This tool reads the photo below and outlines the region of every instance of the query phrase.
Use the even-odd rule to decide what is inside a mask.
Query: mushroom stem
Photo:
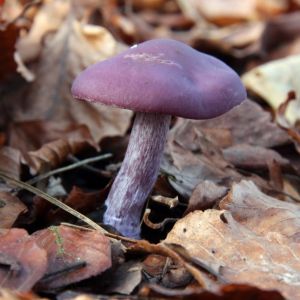
[[[140,238],[140,219],[147,197],[151,191],[158,175],[159,169],[167,134],[172,116],[153,113],[137,113],[133,126],[126,154],[120,170],[112,186],[106,202],[107,209],[104,215],[104,223],[112,226],[125,236],[136,238]]]

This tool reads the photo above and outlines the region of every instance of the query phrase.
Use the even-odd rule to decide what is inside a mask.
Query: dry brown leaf
[[[0,260],[1,264],[0,273],[0,288],[9,288],[15,291],[29,291],[45,273],[47,266],[47,256],[46,251],[40,248],[32,237],[28,235],[26,231],[22,229],[2,229],[0,232]]]
[[[14,223],[20,214],[25,212],[26,210],[27,212],[27,207],[16,197],[6,192],[1,192],[0,190],[0,228],[11,228]]]
[[[206,180],[202,180],[196,187],[193,191],[188,203],[188,206],[184,214],[186,215],[187,214],[193,211],[198,210],[204,210],[210,208],[212,208],[216,203],[220,199],[225,196],[228,191],[228,189],[224,186],[220,186],[216,184],[211,181]]]
[[[259,146],[255,146],[244,144],[239,144],[227,148],[223,150],[223,154],[225,159],[234,165],[239,168],[252,169],[268,169],[270,163],[274,161],[282,168],[287,168],[290,164],[288,160],[284,158],[276,151]]]
[[[289,138],[286,133],[270,121],[270,115],[262,110],[258,105],[250,101],[245,101],[243,104],[222,116],[214,119],[202,121],[196,121],[180,119],[170,132],[168,139],[167,150],[167,154],[162,164],[162,170],[169,176],[168,179],[173,188],[182,196],[189,198],[196,186],[204,180],[207,180],[225,187],[229,187],[231,183],[240,181],[243,177],[223,155],[221,147],[226,148],[233,145],[240,144],[248,144],[266,147],[270,147],[283,144],[288,142]],[[267,188],[268,183],[256,176],[251,178],[261,187]]]
[[[274,123],[271,120],[271,115],[265,111],[257,104],[250,100],[246,100],[240,105],[222,116],[213,119],[201,121],[192,121],[188,120],[183,122],[188,124],[191,128],[191,133],[196,129],[202,131],[208,139],[212,141],[221,147],[224,148],[237,144],[247,144],[261,146],[267,148],[283,145],[289,142],[289,138],[287,134]],[[224,141],[224,132],[228,132],[226,141]],[[220,135],[217,131],[221,131]],[[193,127],[196,128],[192,130]]]
[[[102,273],[107,269],[111,267],[111,252],[109,239],[99,232],[86,230],[82,230],[65,226],[52,226],[47,229],[35,232],[32,236],[40,247],[46,250],[48,257],[48,263],[47,274],[42,281],[39,282],[39,287],[43,289],[51,289],[65,286]]]
[[[37,78],[30,87],[30,92],[27,98],[27,103],[22,104],[25,109],[15,111],[17,120],[27,120],[44,119],[58,122],[65,127],[68,124],[85,124],[89,128],[94,139],[98,142],[105,136],[123,135],[129,125],[131,114],[129,111],[111,108],[80,101],[74,101],[70,93],[70,85],[73,78],[85,67],[93,63],[104,59],[116,53],[118,45],[111,35],[103,28],[98,26],[78,24],[70,15],[55,35],[46,45],[42,52],[40,63],[36,72]]]
[[[21,162],[22,156],[20,151],[15,148],[6,146],[5,146],[1,148],[0,149],[0,170],[15,179],[19,179],[20,175]]]
[[[231,210],[232,214],[228,211],[218,210],[195,211],[177,222],[165,241],[169,243],[177,243],[186,248],[191,256],[203,260],[229,282],[236,283],[250,284],[262,289],[276,289],[289,299],[296,299],[300,297],[299,281],[300,268],[299,259],[300,251],[298,233],[300,224],[298,213],[299,209],[297,205],[289,203],[281,202],[260,192],[252,182],[244,182],[234,185],[230,195],[221,206]],[[233,196],[234,204],[229,202]]]
[[[77,153],[88,145],[92,146],[97,149],[99,148],[95,143],[90,134],[89,130],[83,125],[69,132],[66,132],[63,137],[52,142],[46,143],[39,149],[35,151],[29,151],[26,157],[29,157],[28,164],[36,171],[40,170],[44,166],[56,167],[64,161],[69,154],[73,154]]]
[[[280,233],[278,243],[280,240],[280,235],[288,238],[290,243],[294,242],[295,243],[299,242],[300,234],[299,235],[300,221],[300,208],[298,204],[284,202],[268,196],[260,191],[252,181],[243,181],[238,184],[234,184],[230,192],[225,199],[220,202],[220,208],[225,209],[230,211],[234,219],[255,233],[267,237],[272,233]],[[287,242],[287,247],[290,245]]]
[[[32,24],[30,29],[27,34],[23,34],[18,41],[16,47],[19,54],[24,62],[28,62],[33,60],[37,58],[41,53],[42,49],[42,44],[43,40],[48,33],[56,31],[61,25],[63,21],[67,16],[70,10],[71,1],[55,0],[45,1],[35,16]]]
[[[300,118],[300,90],[298,82],[300,65],[300,55],[289,56],[289,57],[267,63],[257,67],[244,74],[242,78],[245,85],[249,90],[258,95],[270,105],[275,111],[286,100],[289,93],[294,91],[298,100],[291,102],[291,103],[286,111],[286,118],[291,124],[295,124]]]
[[[88,129],[85,125],[67,126],[61,128],[61,124],[53,122],[37,121],[28,121],[26,122],[15,122],[10,128],[9,134],[10,138],[9,143],[12,147],[19,149],[22,153],[24,158],[23,161],[30,165],[33,172],[37,172],[43,167],[55,167],[65,160],[66,157],[70,154],[74,154],[89,145],[98,150],[98,146],[94,141]]]

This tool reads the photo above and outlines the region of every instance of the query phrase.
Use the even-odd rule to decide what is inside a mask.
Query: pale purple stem
[[[107,207],[104,217],[104,223],[112,226],[125,236],[136,238],[140,238],[140,220],[143,208],[148,197],[153,187],[158,175],[165,142],[171,119],[171,115],[166,115],[151,113],[137,113],[133,126],[127,151],[120,170],[113,184],[105,203]]]

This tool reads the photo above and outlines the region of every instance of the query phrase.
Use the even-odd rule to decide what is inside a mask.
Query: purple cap
[[[246,92],[238,75],[229,67],[218,59],[200,52],[178,41],[166,39],[155,39],[134,46],[112,58],[95,64],[83,71],[75,80],[72,87],[72,93],[75,98],[108,105],[129,109],[134,111],[143,112],[168,114],[193,119],[204,119],[216,117],[226,112],[243,101],[246,97]]]

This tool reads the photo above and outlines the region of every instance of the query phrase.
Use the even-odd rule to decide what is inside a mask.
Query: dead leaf
[[[288,160],[284,158],[276,151],[259,146],[255,146],[244,144],[238,144],[227,148],[223,150],[224,158],[231,163],[237,167],[240,168],[256,170],[261,169],[268,169],[269,165],[272,161],[276,161],[281,168],[287,168],[290,164]]]
[[[250,100],[246,100],[241,104],[225,114],[219,117],[213,119],[200,121],[192,121],[188,120],[184,122],[187,123],[192,127],[203,132],[207,138],[223,148],[225,148],[231,145],[240,144],[247,144],[261,146],[267,148],[278,146],[288,143],[289,139],[288,135],[273,122],[272,122],[270,113],[266,112],[256,103]],[[220,137],[221,134],[215,134],[220,129],[222,134],[226,129],[229,133],[227,138],[228,142],[224,146],[224,138]],[[190,129],[192,133],[195,130]]]
[[[212,208],[216,203],[220,199],[225,196],[228,190],[226,187],[217,185],[211,181],[205,180],[204,180],[199,183],[193,191],[188,203],[188,206],[184,214],[186,215],[187,214],[193,211],[198,210],[204,210],[210,208]]]
[[[34,18],[33,23],[30,29],[27,34],[23,34],[19,40],[16,46],[19,54],[21,58],[25,63],[31,61],[35,59],[41,54],[42,48],[42,42],[45,37],[49,32],[53,32],[57,30],[61,25],[63,21],[67,16],[70,10],[70,1],[54,0],[52,1],[44,1],[43,4]]]
[[[72,97],[70,91],[71,83],[75,76],[85,67],[91,64],[109,57],[117,53],[118,49],[118,45],[111,35],[104,28],[97,26],[79,24],[70,14],[56,34],[48,42],[42,52],[40,62],[36,71],[35,71],[37,78],[30,86],[30,92],[22,106],[15,107],[14,112],[15,119],[19,120],[36,120],[43,119],[55,122],[64,127],[77,124],[85,124],[89,129],[96,142],[99,142],[103,137],[108,136],[123,135],[128,128],[131,116],[131,112],[114,108],[93,104],[83,101],[75,101]]]
[[[27,207],[16,197],[6,192],[1,192],[0,190],[0,228],[11,228],[20,214],[25,212],[26,210],[27,212]]]
[[[234,219],[252,231],[267,238],[270,233],[277,233],[284,236],[290,240],[290,242],[298,242],[300,237],[299,233],[300,223],[300,208],[298,204],[284,202],[268,196],[260,191],[252,181],[243,181],[238,184],[234,184],[230,192],[220,203],[220,208],[225,209],[230,211]],[[290,246],[288,242],[287,247]]]
[[[41,230],[36,232],[32,235],[38,245],[47,251],[48,259],[48,266],[46,275],[43,280],[39,282],[39,288],[46,289],[52,289],[62,287],[102,273],[111,266],[111,252],[109,239],[99,232],[86,230],[81,230],[65,226],[52,226],[47,229]]]
[[[297,79],[300,75],[299,73],[300,65],[300,55],[295,55],[289,57],[267,63],[255,68],[243,75],[242,79],[247,89],[258,95],[270,105],[275,111],[286,100],[289,92],[294,91],[298,100],[291,102],[286,112],[286,118],[293,126],[300,118],[300,88]]]
[[[20,177],[20,172],[22,155],[21,155],[20,151],[15,148],[6,146],[0,148],[0,170],[15,179],[19,179]]]
[[[235,184],[232,191],[236,204],[225,205],[225,201],[221,206],[231,210],[232,214],[228,211],[209,210],[203,211],[194,211],[176,223],[165,242],[179,244],[186,248],[192,257],[200,259],[205,262],[228,281],[232,283],[252,284],[262,289],[276,289],[289,299],[294,299],[300,297],[298,284],[300,266],[298,259],[300,252],[298,234],[299,228],[298,205],[282,202],[273,198],[269,197],[258,190],[252,182],[243,182],[239,184]],[[228,196],[227,203],[232,198]]]
[[[1,263],[0,274],[0,284],[2,288],[9,288],[13,290],[22,292],[31,290],[36,283],[45,273],[47,266],[47,258],[46,251],[40,248],[32,237],[28,235],[26,231],[22,229],[2,229],[0,232],[0,259]]]
[[[24,157],[23,161],[30,165],[32,172],[37,172],[43,167],[56,167],[64,161],[68,155],[77,153],[87,146],[91,146],[98,149],[98,146],[93,139],[88,129],[85,125],[71,126],[61,128],[60,125],[54,122],[36,121],[14,123],[10,130],[10,145],[21,150]]]

